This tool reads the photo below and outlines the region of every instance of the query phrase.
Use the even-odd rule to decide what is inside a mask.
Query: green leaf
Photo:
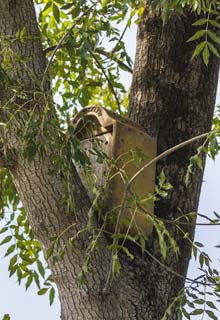
[[[10,318],[9,314],[5,314],[2,319],[3,320],[10,320]]]
[[[126,236],[126,234],[113,234],[111,237],[111,238],[116,239],[124,239]],[[120,246],[119,247],[120,249]]]
[[[215,20],[209,19],[209,23],[213,26],[217,28],[220,28],[220,23],[219,23]]]
[[[199,259],[200,267],[203,268],[204,262],[204,257],[202,253],[201,253],[199,257]]]
[[[213,312],[214,311],[206,310],[207,315],[212,319],[214,320],[218,320],[218,317],[216,316],[215,315]]]
[[[198,242],[194,242],[194,245],[201,248],[201,247],[205,247],[204,246],[202,243]]]
[[[39,277],[36,271],[34,271],[33,277],[36,284],[39,289],[40,289],[40,284]]]
[[[194,35],[187,40],[187,42],[190,42],[198,39],[205,35],[207,31],[206,29],[202,29],[202,30],[197,31]]]
[[[192,250],[193,250],[193,254],[196,261],[197,258],[197,255],[198,251],[197,247],[193,245]]]
[[[42,295],[46,294],[49,288],[44,288],[40,289],[37,293],[39,294],[37,295]]]
[[[163,186],[164,191],[165,190],[169,190],[173,188],[173,186],[169,183],[164,183]]]
[[[17,270],[17,276],[19,285],[20,285],[22,277],[22,272],[20,268],[20,266]]]
[[[50,305],[52,305],[54,301],[55,293],[55,292],[54,288],[51,288],[49,294],[49,299]]]
[[[196,295],[193,293],[188,291],[188,296],[194,299],[197,299],[198,298],[197,295]],[[188,303],[190,301],[186,301],[188,305]],[[194,304],[193,307],[194,309]]]
[[[56,4],[53,3],[53,13],[54,17],[57,22],[58,24],[60,20],[60,13],[59,9]]]
[[[207,32],[210,38],[215,42],[219,44],[220,44],[220,39],[215,33],[210,30],[207,30]]]
[[[73,3],[69,3],[71,4],[67,4],[61,7],[62,10],[67,10],[74,6],[76,4]]]
[[[186,310],[185,308],[182,308],[182,312],[185,317],[189,320],[190,320],[190,315]]]
[[[119,261],[119,259],[117,254],[118,253],[114,254],[112,264],[112,270],[113,274],[118,274],[120,273],[121,265]]]
[[[210,50],[216,57],[220,58],[219,54],[217,50],[212,43],[208,42],[207,43]]]
[[[16,246],[14,243],[13,245],[12,245],[8,248],[6,254],[5,252],[5,257],[9,255],[15,250]]]
[[[166,177],[164,171],[162,170],[159,176],[159,184],[161,187],[164,183],[166,179]]]
[[[204,304],[205,301],[202,299],[197,299],[193,301],[193,303],[198,304],[202,305],[200,304]]]
[[[19,36],[21,38],[23,38],[26,33],[26,27],[22,27],[24,28],[20,31]]]
[[[44,12],[48,9],[51,10],[52,2],[53,1],[49,1],[49,3],[48,1],[42,11],[42,13],[46,13]]]
[[[190,164],[187,170],[187,172],[185,176],[184,180],[186,187],[188,187],[190,179],[191,170],[190,166],[191,168],[191,164]]]
[[[70,57],[74,57],[75,52],[76,48],[76,42],[74,38],[70,35],[68,38],[67,42],[66,43],[66,47],[68,52],[70,56]],[[70,94],[69,98],[71,95],[70,93],[66,93],[65,96],[66,97],[68,98],[68,94]]]
[[[79,272],[79,273],[77,277],[77,282],[79,287],[83,286],[81,285],[86,285],[88,282],[84,272],[83,271]]]
[[[1,234],[7,231],[8,229],[8,227],[4,227],[0,230],[0,234]]]
[[[195,156],[194,159],[195,160],[198,167],[202,170],[203,170],[203,165],[201,157],[197,156]]]
[[[12,237],[13,236],[8,236],[4,238],[4,239],[0,244],[1,245],[5,244],[11,241]]]
[[[49,259],[53,253],[54,251],[54,247],[55,243],[53,243],[48,249],[46,253],[46,259]]]
[[[26,290],[29,288],[33,280],[33,276],[31,273],[28,277],[27,281],[25,285]]]
[[[202,18],[200,19],[195,21],[192,25],[194,26],[198,26],[206,24],[208,20],[206,18]]]
[[[45,270],[40,260],[37,260],[37,264],[38,270],[41,276],[44,278],[45,274]]]
[[[206,66],[208,65],[209,61],[210,53],[207,45],[206,44],[202,53],[203,60]]]
[[[192,56],[192,58],[196,57],[198,54],[199,56],[199,54],[203,49],[206,44],[206,41],[202,41],[204,42],[199,43],[196,47]]]
[[[140,240],[139,238],[141,248],[142,254],[144,254],[146,246],[146,239],[144,237],[140,237]]]
[[[189,314],[192,315],[199,315],[204,313],[204,310],[202,309],[195,309],[194,311]]]
[[[33,258],[32,260],[28,254],[24,254],[20,253],[20,256],[24,262],[29,263],[27,264],[31,264],[34,262]]]
[[[107,3],[108,5],[109,0],[102,0],[102,6],[103,8],[106,7]]]
[[[117,244],[110,244],[112,245],[108,245],[107,248],[109,250],[120,250],[121,249],[121,245]]]
[[[143,14],[145,10],[145,7],[140,7],[138,10],[138,15],[140,18]]]
[[[10,270],[9,277],[10,277],[17,271],[18,267],[18,265],[16,264],[14,265],[9,267],[9,272]]]
[[[17,261],[18,257],[17,253],[16,255],[12,257],[9,264],[9,268],[13,266]]]
[[[218,310],[217,308],[212,301],[207,301],[206,303],[209,307],[213,309]]]
[[[133,260],[134,259],[134,255],[129,252],[131,251],[127,250],[129,249],[123,246],[122,249],[122,250],[129,258]]]
[[[165,190],[161,190],[157,193],[163,198],[164,198],[168,196],[168,192],[164,191]]]

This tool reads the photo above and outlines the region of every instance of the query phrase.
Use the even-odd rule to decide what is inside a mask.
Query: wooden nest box
[[[124,118],[109,110],[98,106],[93,106],[82,109],[75,117],[72,122],[75,129],[75,134],[81,141],[81,146],[86,152],[91,162],[92,168],[97,178],[96,185],[105,187],[106,201],[106,205],[104,211],[107,216],[107,226],[110,231],[114,233],[114,228],[120,208],[125,189],[127,183],[135,173],[149,161],[156,156],[156,140],[145,133],[143,128],[129,119]],[[154,194],[155,176],[155,165],[152,165],[139,175],[134,181],[131,187],[132,193],[129,193],[123,214],[120,218],[120,233],[127,233],[134,236],[141,232],[148,236],[152,231],[152,224],[147,218],[148,214],[153,215],[153,201],[149,198],[149,194]],[[93,202],[94,196],[91,194],[92,186],[88,191]],[[100,162],[100,155],[104,157]],[[81,171],[78,166],[79,173]]]

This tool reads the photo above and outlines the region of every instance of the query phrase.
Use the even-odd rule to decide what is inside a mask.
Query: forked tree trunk
[[[192,47],[184,42],[193,32],[191,25],[193,16],[178,17],[174,13],[169,20],[167,25],[163,27],[160,17],[153,17],[147,9],[139,26],[137,45],[137,52],[130,98],[130,117],[144,126],[148,133],[158,138],[158,153],[179,142],[210,129],[216,89],[218,66],[213,60],[207,69],[199,58],[191,61]],[[104,236],[91,262],[88,284],[78,290],[76,278],[82,267],[86,249],[90,241],[89,235],[85,232],[74,244],[73,248],[67,247],[63,260],[49,261],[53,276],[58,288],[61,305],[61,320],[114,320],[118,319],[129,320],[159,320],[172,299],[184,283],[183,279],[176,277],[158,264],[147,255],[142,255],[137,247],[130,248],[136,257],[133,261],[121,254],[122,269],[119,276],[115,279],[108,293],[103,296],[102,291],[106,281],[110,262],[110,253],[106,248],[107,241]],[[22,142],[16,132],[17,125],[23,126],[27,108],[33,107],[33,98],[32,96],[22,112],[16,113],[17,121],[12,121],[10,130],[4,133],[7,137],[9,146],[14,152],[14,166],[11,171],[15,185],[25,208],[36,238],[41,242],[43,251],[46,252],[51,243],[50,238],[58,235],[72,223],[76,223],[74,227],[64,234],[62,238],[63,243],[68,243],[68,238],[86,225],[90,202],[73,167],[73,190],[78,219],[67,216],[63,198],[65,180],[58,173],[51,174],[52,156],[60,151],[47,145],[47,153],[43,156],[38,153],[30,164],[21,157]],[[42,80],[46,63],[39,37],[33,0],[14,1],[0,0],[0,37],[14,35],[25,27],[27,35],[35,38],[22,42],[16,41],[11,43],[10,47],[13,52],[26,60],[27,69],[23,67],[22,61],[16,60],[14,67],[9,72],[6,68],[2,74],[8,74],[12,82],[18,80],[24,85],[22,90],[33,91]],[[197,209],[202,177],[202,171],[196,170],[188,190],[184,187],[183,178],[189,158],[197,149],[195,144],[165,159],[158,167],[158,173],[163,167],[174,188],[168,200],[158,203],[156,213],[161,217],[172,220],[179,214],[177,207],[186,213]],[[177,262],[173,253],[169,252],[166,264],[179,273],[185,276],[190,256],[190,246],[175,229],[170,229],[180,246],[181,256]],[[3,77],[0,88],[1,116],[4,121],[9,116],[3,106],[12,94]],[[150,239],[149,250],[159,258],[156,236],[154,233]],[[44,107],[44,101],[39,93],[38,104],[40,113]],[[194,227],[188,229],[193,238]],[[169,319],[177,319],[174,313]],[[1,42],[1,50],[6,45]],[[0,54],[0,63],[4,59]]]

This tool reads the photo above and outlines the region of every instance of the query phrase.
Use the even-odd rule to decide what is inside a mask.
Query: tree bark
[[[214,108],[219,68],[219,63],[213,56],[207,68],[200,57],[191,59],[196,43],[186,43],[187,39],[196,32],[196,28],[191,25],[196,19],[195,15],[188,12],[181,16],[174,13],[171,14],[166,24],[162,25],[161,16],[151,13],[148,0],[146,9],[139,25],[137,36],[137,47],[130,98],[129,117],[143,126],[149,134],[157,138],[157,150],[159,154],[181,142],[211,130],[212,120]],[[159,162],[157,166],[157,175],[163,168],[169,182],[174,186],[168,198],[157,203],[155,215],[164,219],[172,221],[181,215],[193,212],[197,212],[202,181],[203,171],[195,167],[188,187],[185,186],[184,181],[190,157],[196,154],[198,148],[202,143],[198,141],[178,151]],[[149,300],[159,302],[161,306],[167,306],[171,298],[177,295],[178,291],[184,286],[184,280],[179,279],[155,264],[154,262],[150,262],[150,271],[147,276],[148,280]],[[166,265],[185,277],[191,255],[191,244],[187,239],[183,239],[183,233],[168,223],[167,227],[179,246],[181,255],[177,262],[174,253],[170,252],[166,260]],[[195,218],[191,225],[183,228],[184,233],[189,233],[189,237],[193,242],[195,226]],[[157,257],[157,246],[156,235],[152,234],[149,249]],[[159,320],[165,310],[156,303],[153,308],[154,317]],[[177,315],[173,314],[169,319],[177,319]],[[204,168],[205,162],[205,156],[201,155]],[[153,316],[149,316],[145,319],[153,319]]]
[[[59,150],[48,142],[45,155],[37,152],[33,161],[29,162],[21,156],[22,141],[16,129],[25,125],[27,111],[33,107],[33,97],[31,93],[21,113],[15,113],[15,119],[3,134],[14,154],[14,165],[11,172],[17,191],[24,206],[35,235],[40,242],[44,254],[51,245],[51,238],[58,235],[68,228],[61,238],[62,244],[67,244],[64,259],[54,261],[49,258],[49,263],[53,277],[58,288],[61,305],[61,320],[113,320],[117,319],[130,320],[159,320],[173,298],[184,284],[183,280],[159,265],[146,254],[141,254],[139,248],[131,245],[131,249],[135,256],[133,262],[124,255],[120,255],[122,269],[119,276],[113,280],[112,286],[106,294],[102,293],[110,266],[110,253],[106,247],[108,243],[104,235],[99,242],[99,248],[93,253],[87,284],[78,289],[76,278],[82,267],[87,248],[91,240],[89,232],[81,235],[74,243],[73,249],[67,245],[70,238],[87,225],[88,213],[91,204],[74,167],[72,167],[72,189],[77,217],[66,215],[66,205],[63,199],[65,182],[63,176],[56,172],[51,173],[51,168],[54,164],[52,160],[54,155],[59,154]],[[150,14],[148,7],[139,26],[137,41],[137,50],[130,101],[130,117],[145,127],[147,132],[158,138],[158,153],[188,138],[204,132],[210,129],[217,81],[218,65],[213,59],[207,69],[199,58],[191,61],[192,47],[184,42],[192,33],[193,16],[187,15],[183,17],[172,15],[166,26],[162,26],[161,18]],[[24,92],[31,92],[42,83],[46,65],[38,30],[36,17],[32,0],[14,1],[0,0],[0,37],[13,36],[25,26],[29,39],[22,42],[17,41],[11,42],[9,50],[26,61],[25,68],[21,59],[15,59],[13,68],[5,68],[2,54],[0,55],[1,69],[14,84],[18,79]],[[196,151],[197,143],[165,159],[158,166],[158,173],[164,166],[167,175],[174,188],[169,198],[157,204],[156,215],[172,220],[179,214],[177,208],[186,213],[197,209],[202,177],[202,172],[196,169],[193,180],[188,188],[184,188],[183,179],[189,157]],[[181,256],[178,262],[170,251],[166,264],[179,273],[185,276],[190,256],[190,246],[174,228],[169,230],[177,240],[181,250]],[[8,113],[4,105],[12,95],[11,87],[0,84],[1,116],[5,122],[8,118]],[[152,234],[149,244],[149,250],[159,259],[159,253],[156,235]],[[45,101],[40,93],[37,102],[40,118],[45,106]],[[16,101],[10,104],[11,112],[16,111],[20,101],[16,96]],[[193,239],[194,226],[188,230]],[[49,90],[48,81],[43,90]],[[50,116],[56,116],[53,107]],[[5,42],[1,42],[1,49],[5,48]],[[176,315],[171,315],[169,319],[176,319]]]

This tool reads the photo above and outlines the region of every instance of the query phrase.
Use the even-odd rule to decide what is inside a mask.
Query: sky
[[[8,264],[7,259],[0,258],[0,320],[5,313],[9,313],[11,317],[11,320],[28,320],[51,319],[56,320],[60,319],[60,307],[57,295],[52,306],[50,308],[48,296],[37,296],[37,288],[33,286],[26,292],[23,284],[19,287],[15,278],[8,278]],[[212,211],[220,212],[220,156],[218,156],[215,162],[208,158],[207,160],[200,199],[199,212],[212,216]],[[195,240],[203,243],[206,247],[206,249],[219,271],[219,263],[220,249],[215,248],[215,244],[220,244],[219,230],[220,226],[211,226],[207,227],[201,226],[197,226]],[[127,46],[127,49],[131,56],[134,57],[135,51],[135,36],[136,30],[134,28],[129,30],[125,36],[125,42]],[[196,270],[197,264],[191,259],[188,275],[191,278],[195,277],[199,272]],[[123,73],[121,77],[126,86],[129,87],[131,77]],[[219,83],[216,104],[220,102],[220,85]],[[0,257],[5,253],[0,247]],[[203,320],[207,320],[209,318],[204,317]]]

